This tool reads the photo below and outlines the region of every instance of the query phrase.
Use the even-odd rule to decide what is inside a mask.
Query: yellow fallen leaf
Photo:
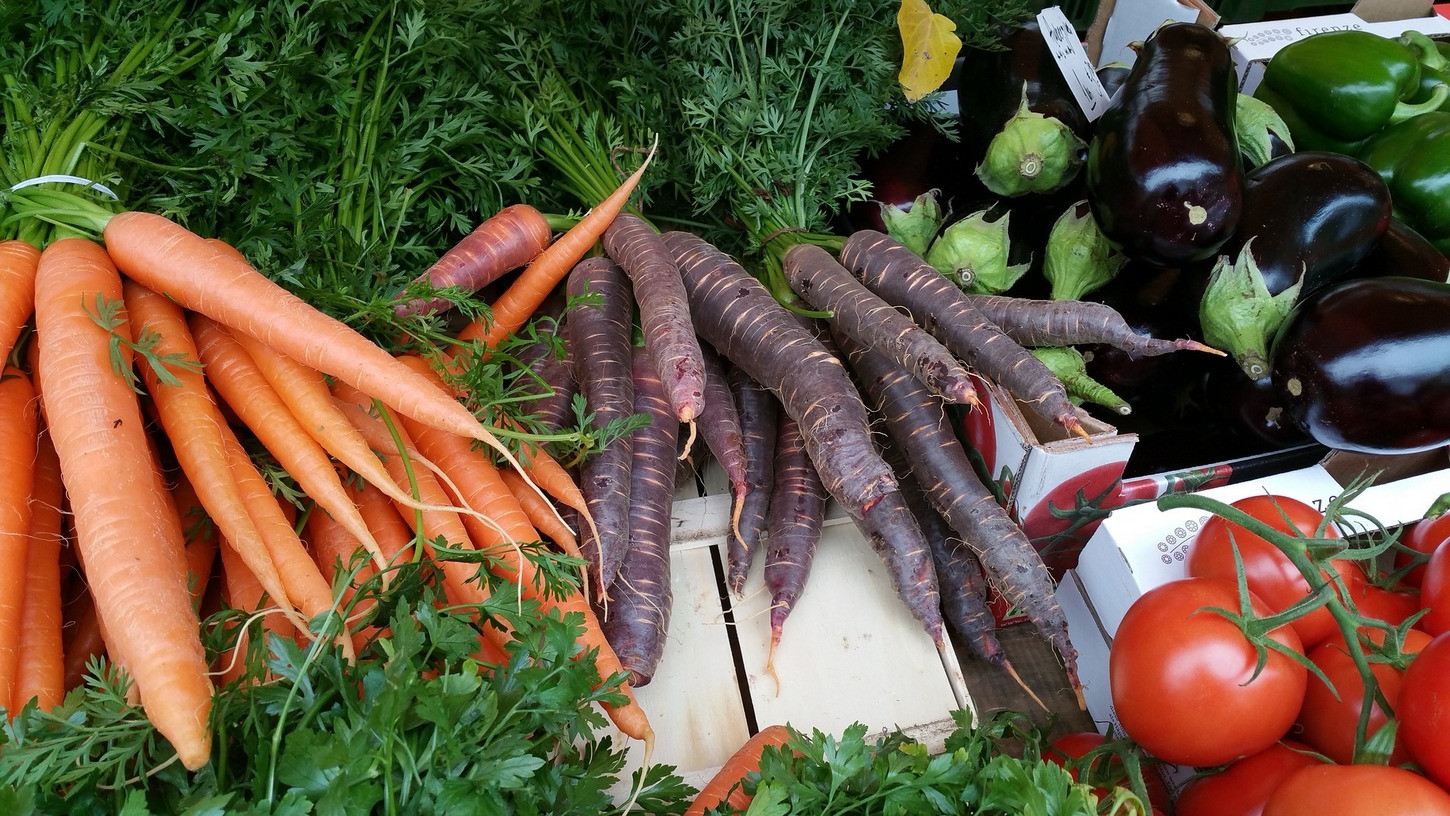
[[[898,15],[898,25],[903,44],[903,61],[899,79],[907,100],[912,103],[940,88],[950,75],[957,55],[961,51],[962,41],[955,35],[956,25],[949,17],[933,12],[924,0],[902,0]]]

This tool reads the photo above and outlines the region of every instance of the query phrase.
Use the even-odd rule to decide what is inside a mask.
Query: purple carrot
[[[793,289],[814,308],[831,312],[831,326],[857,341],[889,357],[914,374],[935,393],[949,402],[976,406],[978,399],[968,371],[944,346],[914,322],[864,286],[822,248],[802,243],[790,250],[784,258],[784,272]]]
[[[739,414],[726,378],[723,362],[713,348],[702,343],[699,347],[704,365],[705,383],[705,396],[704,411],[700,414],[699,431],[707,446],[724,470],[731,486],[733,506],[731,520],[732,533],[737,540],[740,536],[739,520],[743,501],[749,488],[742,428]]]
[[[830,493],[853,517],[862,518],[882,496],[896,491],[894,476],[873,449],[866,408],[840,361],[800,326],[757,280],[726,254],[691,233],[671,232],[662,236],[681,270],[699,336],[777,396],[787,413],[800,425],[809,454]]]
[[[987,601],[987,584],[979,561],[928,499],[907,465],[899,447],[891,445],[882,454],[893,466],[907,504],[917,520],[930,547],[937,576],[944,617],[966,641],[974,653],[994,666],[1009,668],[1007,656],[996,635],[997,623]]]
[[[653,362],[644,347],[635,347],[632,375],[635,398],[635,413],[649,417],[649,424],[633,433],[629,540],[601,626],[607,640],[630,675],[630,684],[638,689],[651,680],[663,650],[671,612],[670,549],[671,513],[679,424]]]
[[[544,427],[553,431],[574,426],[576,419],[573,400],[578,391],[572,354],[569,346],[566,320],[562,314],[554,313],[552,322],[534,320],[539,338],[523,348],[515,355],[518,363],[531,373],[525,380],[528,391],[539,392],[540,396],[518,404],[518,413],[523,416],[531,416]]]
[[[1168,340],[1152,338],[1136,333],[1116,310],[1105,304],[1093,302],[1043,300],[997,296],[975,295],[966,297],[982,314],[1016,342],[1026,347],[1047,347],[1086,344],[1101,344],[1113,346],[1134,357],[1155,356],[1182,350],[1201,351],[1223,356],[1223,352],[1190,339]]]
[[[675,262],[655,229],[642,219],[629,213],[620,213],[603,235],[603,245],[609,256],[622,266],[631,279],[639,309],[644,340],[667,391],[670,404],[680,422],[692,422],[704,412],[706,399],[706,371],[690,316],[688,299]]]
[[[500,276],[533,260],[549,244],[551,232],[547,219],[536,209],[527,205],[520,204],[507,207],[481,224],[449,250],[414,282],[426,282],[434,289],[456,288],[468,292],[476,291]],[[394,306],[394,312],[400,316],[419,313],[430,313],[447,310],[453,304],[446,298],[412,299]]]
[[[1076,669],[1076,651],[1069,639],[1065,617],[1055,598],[1053,581],[1038,552],[980,480],[945,418],[942,403],[910,374],[886,358],[843,337],[838,337],[864,389],[881,414],[890,438],[901,449],[926,496],[976,554],[985,572],[1011,604],[1021,609],[1061,657],[1070,682],[1081,700],[1081,688]]]
[[[571,272],[566,285],[570,299],[593,293],[597,301],[578,305],[568,318],[569,340],[575,356],[575,373],[595,430],[600,432],[612,421],[630,417],[634,409],[632,373],[631,321],[633,306],[627,281],[621,269],[607,258],[593,258],[581,262]],[[603,598],[614,579],[628,543],[632,456],[630,439],[622,436],[586,459],[581,466],[579,486],[598,530],[581,529],[581,551],[595,568],[596,595]]]
[[[862,229],[847,239],[840,253],[842,263],[870,289],[889,302],[908,309],[914,319],[974,369],[991,378],[1036,413],[1085,438],[1089,439],[1063,386],[1046,366],[1006,335],[975,308],[959,288],[907,248],[883,233]]]
[[[799,427],[788,416],[779,420],[774,455],[774,481],[768,518],[764,582],[771,596],[770,626],[771,636],[765,669],[775,681],[778,695],[779,681],[774,669],[774,656],[783,631],[783,625],[803,591],[821,535],[827,498],[821,479],[806,453]]]
[[[898,490],[883,497],[873,512],[863,519],[854,520],[857,527],[887,567],[890,580],[897,595],[928,632],[939,650],[943,648],[940,592],[929,546],[902,493]]]
[[[756,382],[738,366],[730,366],[727,376],[739,414],[745,455],[747,489],[737,508],[737,536],[730,540],[727,549],[728,570],[727,583],[730,590],[737,598],[741,595],[755,553],[759,548],[774,485],[774,454],[780,410],[778,401],[770,391]]]

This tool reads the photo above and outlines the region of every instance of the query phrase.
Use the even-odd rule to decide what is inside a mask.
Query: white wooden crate
[[[940,652],[894,592],[883,564],[843,510],[833,502],[828,505],[826,523],[807,585],[785,626],[775,661],[780,690],[764,670],[769,641],[768,596],[762,583],[763,558],[756,561],[742,598],[732,606],[722,595],[726,536],[729,530],[730,500],[717,466],[703,473],[706,496],[698,496],[694,483],[683,486],[674,503],[671,563],[674,603],[665,651],[651,683],[635,692],[658,736],[652,762],[674,765],[687,781],[700,787],[757,728],[779,723],[836,734],[855,721],[865,723],[872,736],[898,727],[938,752],[953,727],[950,711],[973,706],[951,642]],[[630,772],[643,761],[641,744],[630,744]]]

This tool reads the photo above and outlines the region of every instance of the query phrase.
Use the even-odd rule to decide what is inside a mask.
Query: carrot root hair
[[[1025,681],[1019,674],[1009,660],[1004,657],[1000,664],[1002,668],[1019,686],[1037,706],[1045,712],[1050,711],[1048,707]],[[1080,690],[1078,694],[1080,700],[1082,699]]]

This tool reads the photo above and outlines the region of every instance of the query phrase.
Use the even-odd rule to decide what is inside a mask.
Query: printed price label
[[[1095,121],[1107,109],[1110,100],[1090,61],[1073,26],[1058,6],[1052,6],[1042,10],[1037,17],[1040,29],[1058,66],[1072,91],[1075,99],[1089,121]]]

